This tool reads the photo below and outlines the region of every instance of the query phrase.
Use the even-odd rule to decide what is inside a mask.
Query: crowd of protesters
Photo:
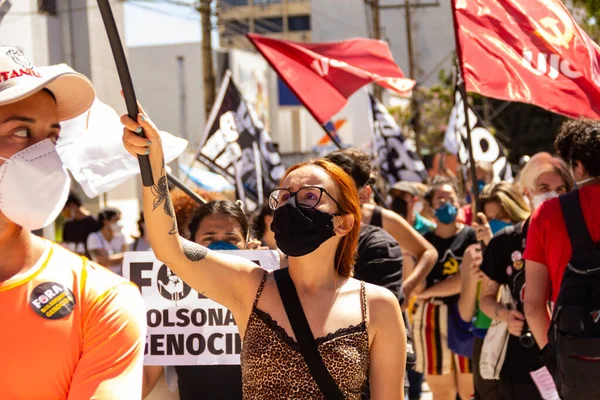
[[[325,159],[339,166],[352,177],[361,206],[362,218],[357,260],[353,272],[355,277],[387,288],[393,292],[405,312],[408,339],[415,351],[407,365],[406,398],[420,399],[423,379],[435,399],[483,399],[520,400],[543,399],[541,384],[532,378],[532,373],[546,368],[541,349],[547,343],[546,334],[550,323],[547,304],[556,298],[563,268],[556,272],[544,267],[545,277],[528,283],[529,264],[549,260],[557,249],[547,249],[541,240],[552,241],[550,231],[540,232],[539,229],[551,229],[538,214],[558,203],[557,197],[578,188],[582,194],[582,202],[593,239],[597,239],[597,221],[592,213],[586,213],[584,201],[593,201],[597,163],[591,155],[600,144],[599,123],[583,120],[565,124],[556,140],[558,156],[540,152],[529,159],[512,183],[494,179],[491,164],[477,163],[480,210],[476,211],[467,185],[449,177],[434,177],[427,184],[401,181],[389,188],[387,209],[373,200],[372,189],[376,176],[371,158],[357,149],[346,149],[331,153]],[[489,359],[488,329],[502,322],[506,324],[506,347],[494,377],[482,366],[482,358]],[[273,209],[265,207],[254,213],[255,223],[249,234],[259,241],[261,246],[277,249],[276,235],[271,231]],[[524,246],[531,241],[538,246],[535,254]],[[527,298],[533,294],[525,290],[526,285],[536,294],[527,307]],[[569,237],[564,231],[560,245],[563,249]],[[534,238],[529,237],[532,223],[538,230]],[[580,146],[565,151],[566,141]],[[370,398],[369,392],[363,390],[362,398]]]
[[[436,400],[519,400],[593,398],[600,357],[595,326],[600,320],[599,280],[593,274],[599,267],[600,216],[593,205],[600,200],[600,122],[582,119],[565,123],[555,139],[556,156],[538,152],[525,163],[514,182],[499,181],[490,164],[478,163],[475,169],[480,198],[473,198],[469,174],[459,181],[451,173],[422,183],[399,181],[387,189],[387,204],[377,204],[373,195],[377,176],[371,157],[358,149],[346,149],[290,167],[280,184],[251,216],[241,203],[217,193],[202,193],[209,203],[199,206],[185,194],[167,190],[165,168],[159,132],[147,115],[123,116],[125,148],[133,155],[149,155],[155,186],[143,188],[143,211],[138,220],[139,235],[133,237],[123,231],[120,210],[107,207],[94,216],[74,193],[68,196],[69,179],[54,148],[60,129],[58,123],[86,111],[95,96],[89,80],[67,67],[39,70],[41,83],[18,79],[10,83],[19,90],[0,103],[0,248],[5,256],[0,263],[0,321],[13,321],[12,329],[2,329],[0,374],[4,378],[0,390],[1,398],[137,399],[149,396],[162,375],[176,377],[180,399],[215,398],[277,398],[420,399],[423,380]],[[138,290],[121,276],[125,251],[151,251],[192,288],[231,310],[243,339],[241,365],[142,367],[146,317]],[[279,252],[282,268],[268,272],[247,259],[218,252],[237,249],[269,249]],[[54,220],[62,210],[64,248],[30,233]],[[0,47],[0,64],[8,69],[27,62],[17,49]],[[3,182],[36,184],[3,186]],[[35,196],[35,190],[44,190],[46,197]],[[142,127],[148,138],[135,135]],[[299,307],[289,306],[296,295]]]

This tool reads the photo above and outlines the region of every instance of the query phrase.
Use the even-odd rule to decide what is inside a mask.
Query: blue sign
[[[301,106],[302,104],[296,96],[281,78],[278,77],[278,94],[279,106]]]

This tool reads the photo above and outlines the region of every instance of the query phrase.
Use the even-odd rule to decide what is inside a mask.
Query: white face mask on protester
[[[116,223],[111,225],[111,230],[112,228],[113,235],[119,235],[123,230],[123,226],[119,223],[118,222]]]
[[[60,213],[68,197],[70,186],[70,179],[56,150],[55,145],[49,138],[27,148],[15,154],[9,158],[0,157],[4,162],[0,167],[0,211],[13,222],[29,230],[40,229],[50,224]]]
[[[547,200],[554,198],[559,197],[558,193],[555,191],[550,191],[552,192],[548,192],[533,196],[532,201],[532,205],[534,210],[538,208],[541,204]]]
[[[416,202],[415,202],[413,210],[417,213],[422,213],[424,206],[422,201],[418,201]]]

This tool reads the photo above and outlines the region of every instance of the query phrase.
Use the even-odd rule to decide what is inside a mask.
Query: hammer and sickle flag
[[[461,64],[467,91],[498,99],[533,104],[551,111],[574,118],[585,117],[596,119],[600,118],[600,49],[578,25],[560,0],[452,0],[456,32],[460,48]]]

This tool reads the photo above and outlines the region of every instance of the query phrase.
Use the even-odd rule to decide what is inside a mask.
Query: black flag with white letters
[[[401,129],[384,105],[379,102],[373,95],[369,95],[370,99],[372,119],[373,147],[376,152],[381,171],[388,183],[392,185],[399,181],[404,181],[423,182],[428,178],[428,174],[424,164],[417,154],[414,142],[410,139],[404,136]]]
[[[487,129],[485,125],[469,107],[469,123],[471,127],[471,138],[474,160],[492,163],[494,175],[494,180],[498,181],[502,180],[512,182],[513,176],[511,167],[507,160],[504,147],[496,139],[491,132]],[[461,164],[465,167],[470,166],[467,144],[467,138],[466,121],[461,94],[457,87],[455,91],[455,104],[451,112],[444,140],[444,145],[448,152],[457,155]]]
[[[242,200],[249,199],[254,203],[260,205],[267,194],[275,188],[285,171],[279,154],[275,148],[269,134],[260,120],[251,104],[244,100],[231,78],[231,72],[227,70],[216,101],[211,111],[203,139],[195,158],[215,172],[226,178],[238,191],[238,197]]]

